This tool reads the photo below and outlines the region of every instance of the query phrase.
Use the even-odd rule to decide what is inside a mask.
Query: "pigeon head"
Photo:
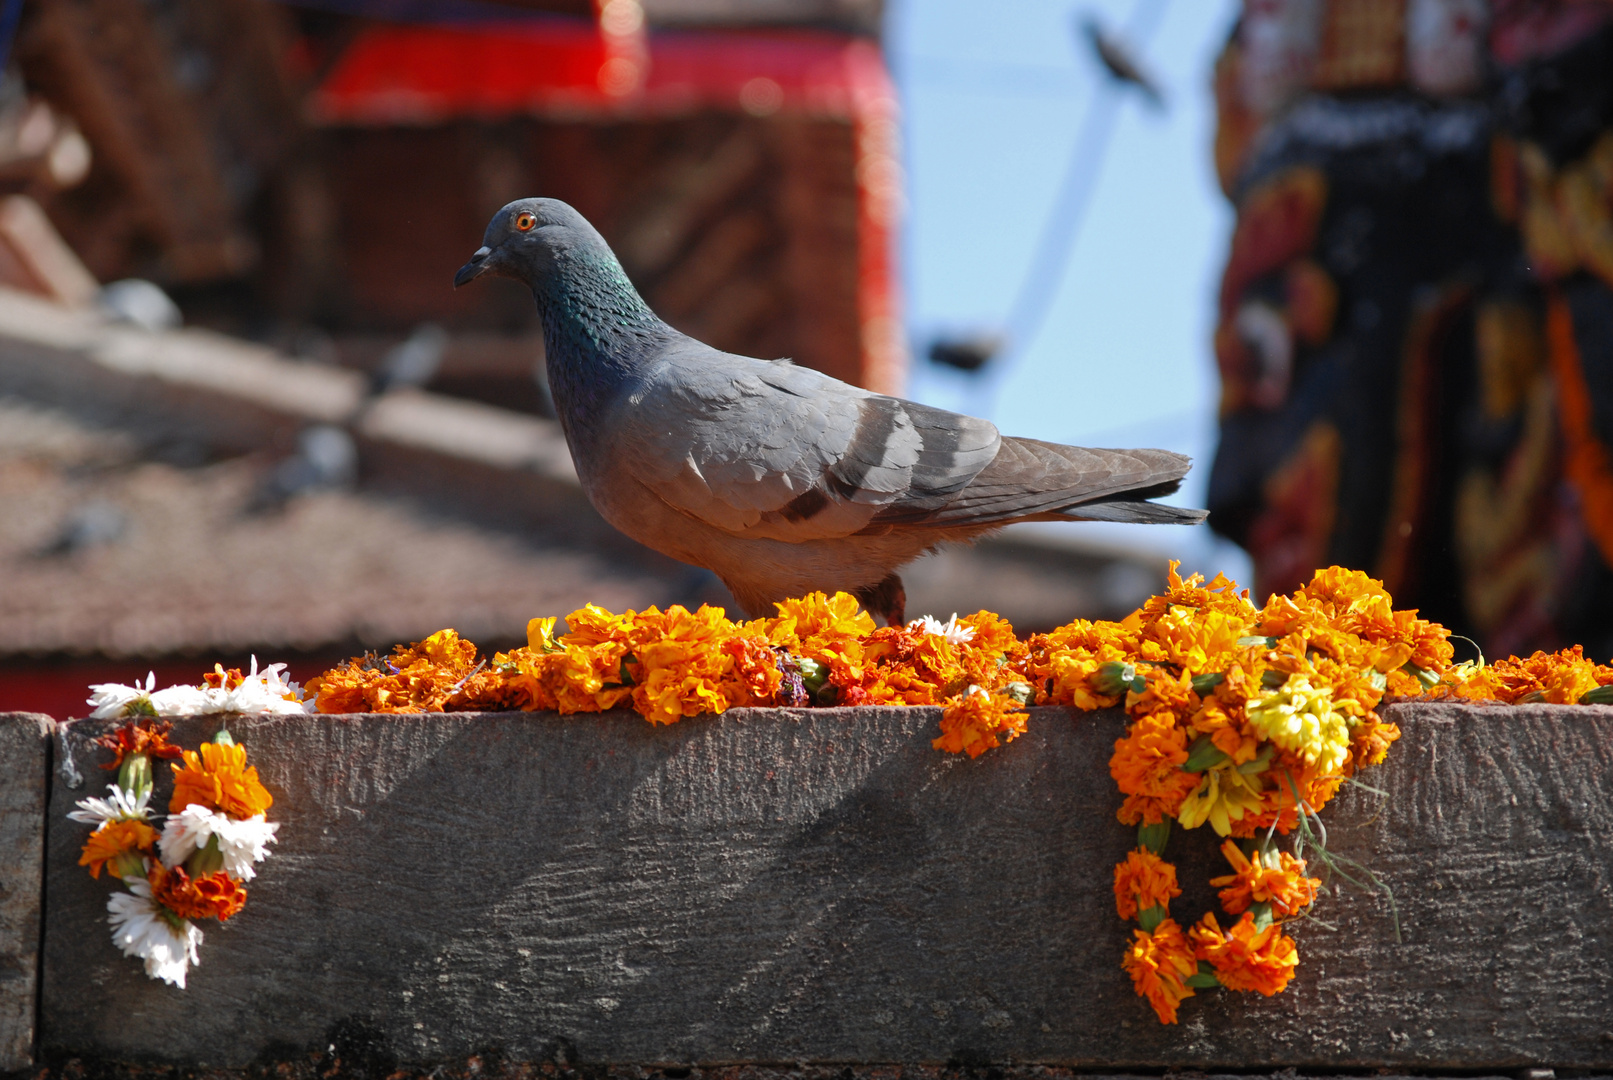
[[[484,274],[509,277],[536,286],[577,255],[591,254],[613,260],[605,241],[580,213],[564,202],[547,198],[526,198],[509,203],[494,215],[484,233],[483,244],[455,274],[454,284],[456,288]]]
[[[512,278],[530,287],[542,322],[549,385],[563,424],[600,406],[615,386],[655,354],[654,344],[676,333],[658,318],[639,295],[604,239],[582,215],[564,202],[547,198],[526,198],[509,203],[495,214],[484,232],[483,244],[454,276],[455,287],[487,274]]]

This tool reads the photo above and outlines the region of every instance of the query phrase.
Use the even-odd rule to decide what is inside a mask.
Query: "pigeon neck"
[[[632,376],[654,351],[653,345],[674,333],[647,307],[612,254],[585,251],[570,254],[555,272],[532,284],[543,327],[550,387],[560,419],[570,428],[572,421],[595,415],[621,383]]]

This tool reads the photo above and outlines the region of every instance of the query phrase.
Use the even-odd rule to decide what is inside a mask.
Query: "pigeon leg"
[[[856,589],[854,594],[867,611],[882,618],[888,626],[900,626],[905,624],[905,589],[900,577],[893,571],[875,585]]]

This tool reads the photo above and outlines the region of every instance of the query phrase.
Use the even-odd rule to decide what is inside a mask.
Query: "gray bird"
[[[1146,501],[1176,491],[1191,459],[1169,451],[1088,449],[1002,436],[990,422],[863,390],[785,360],[763,360],[721,352],[672,329],[649,309],[598,232],[570,205],[542,197],[511,202],[492,217],[481,246],[453,278],[456,288],[486,273],[514,278],[529,286],[541,315],[551,393],[583,489],[602,516],[625,534],[663,554],[714,571],[752,618],[772,613],[771,603],[817,590],[850,592],[890,624],[903,621],[905,596],[896,569],[944,541],[965,541],[1015,521],[1076,520],[1194,524],[1207,513]]]

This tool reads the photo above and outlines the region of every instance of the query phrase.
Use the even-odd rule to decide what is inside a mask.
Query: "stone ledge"
[[[0,1072],[25,1068],[32,1060],[38,991],[38,971],[45,836],[45,809],[50,740],[55,725],[41,714],[0,714]]]
[[[563,1045],[573,1062],[701,1065],[790,1062],[1035,1062],[1089,1070],[1193,1069],[1610,1070],[1613,1057],[1613,707],[1482,709],[1440,705],[1393,708],[1406,735],[1372,780],[1390,799],[1347,788],[1326,813],[1334,850],[1368,863],[1395,885],[1404,943],[1396,945],[1386,905],[1350,891],[1323,899],[1316,921],[1295,925],[1303,966],[1288,992],[1274,999],[1206,993],[1184,1005],[1180,1026],[1158,1026],[1118,966],[1128,928],[1114,916],[1110,870],[1131,844],[1106,767],[1122,715],[1037,709],[1025,738],[972,762],[931,750],[938,709],[742,710],[655,729],[631,713],[563,718],[519,714],[263,719],[234,725],[276,796],[282,838],[238,921],[211,928],[187,993],[151,981],[110,947],[103,917],[107,888],[75,866],[82,829],[55,827],[81,793],[57,782],[51,799],[41,1047],[103,1058],[230,1068],[321,1053],[337,1030],[368,1031],[375,1052],[394,1062],[453,1061],[497,1047],[505,1061],[542,1061]],[[1177,834],[1170,851],[1190,892],[1174,908],[1190,920],[1212,902],[1205,880],[1217,870],[1211,834]],[[92,777],[89,723],[69,732],[80,772]],[[189,721],[178,732],[188,744],[211,733],[212,725]]]

